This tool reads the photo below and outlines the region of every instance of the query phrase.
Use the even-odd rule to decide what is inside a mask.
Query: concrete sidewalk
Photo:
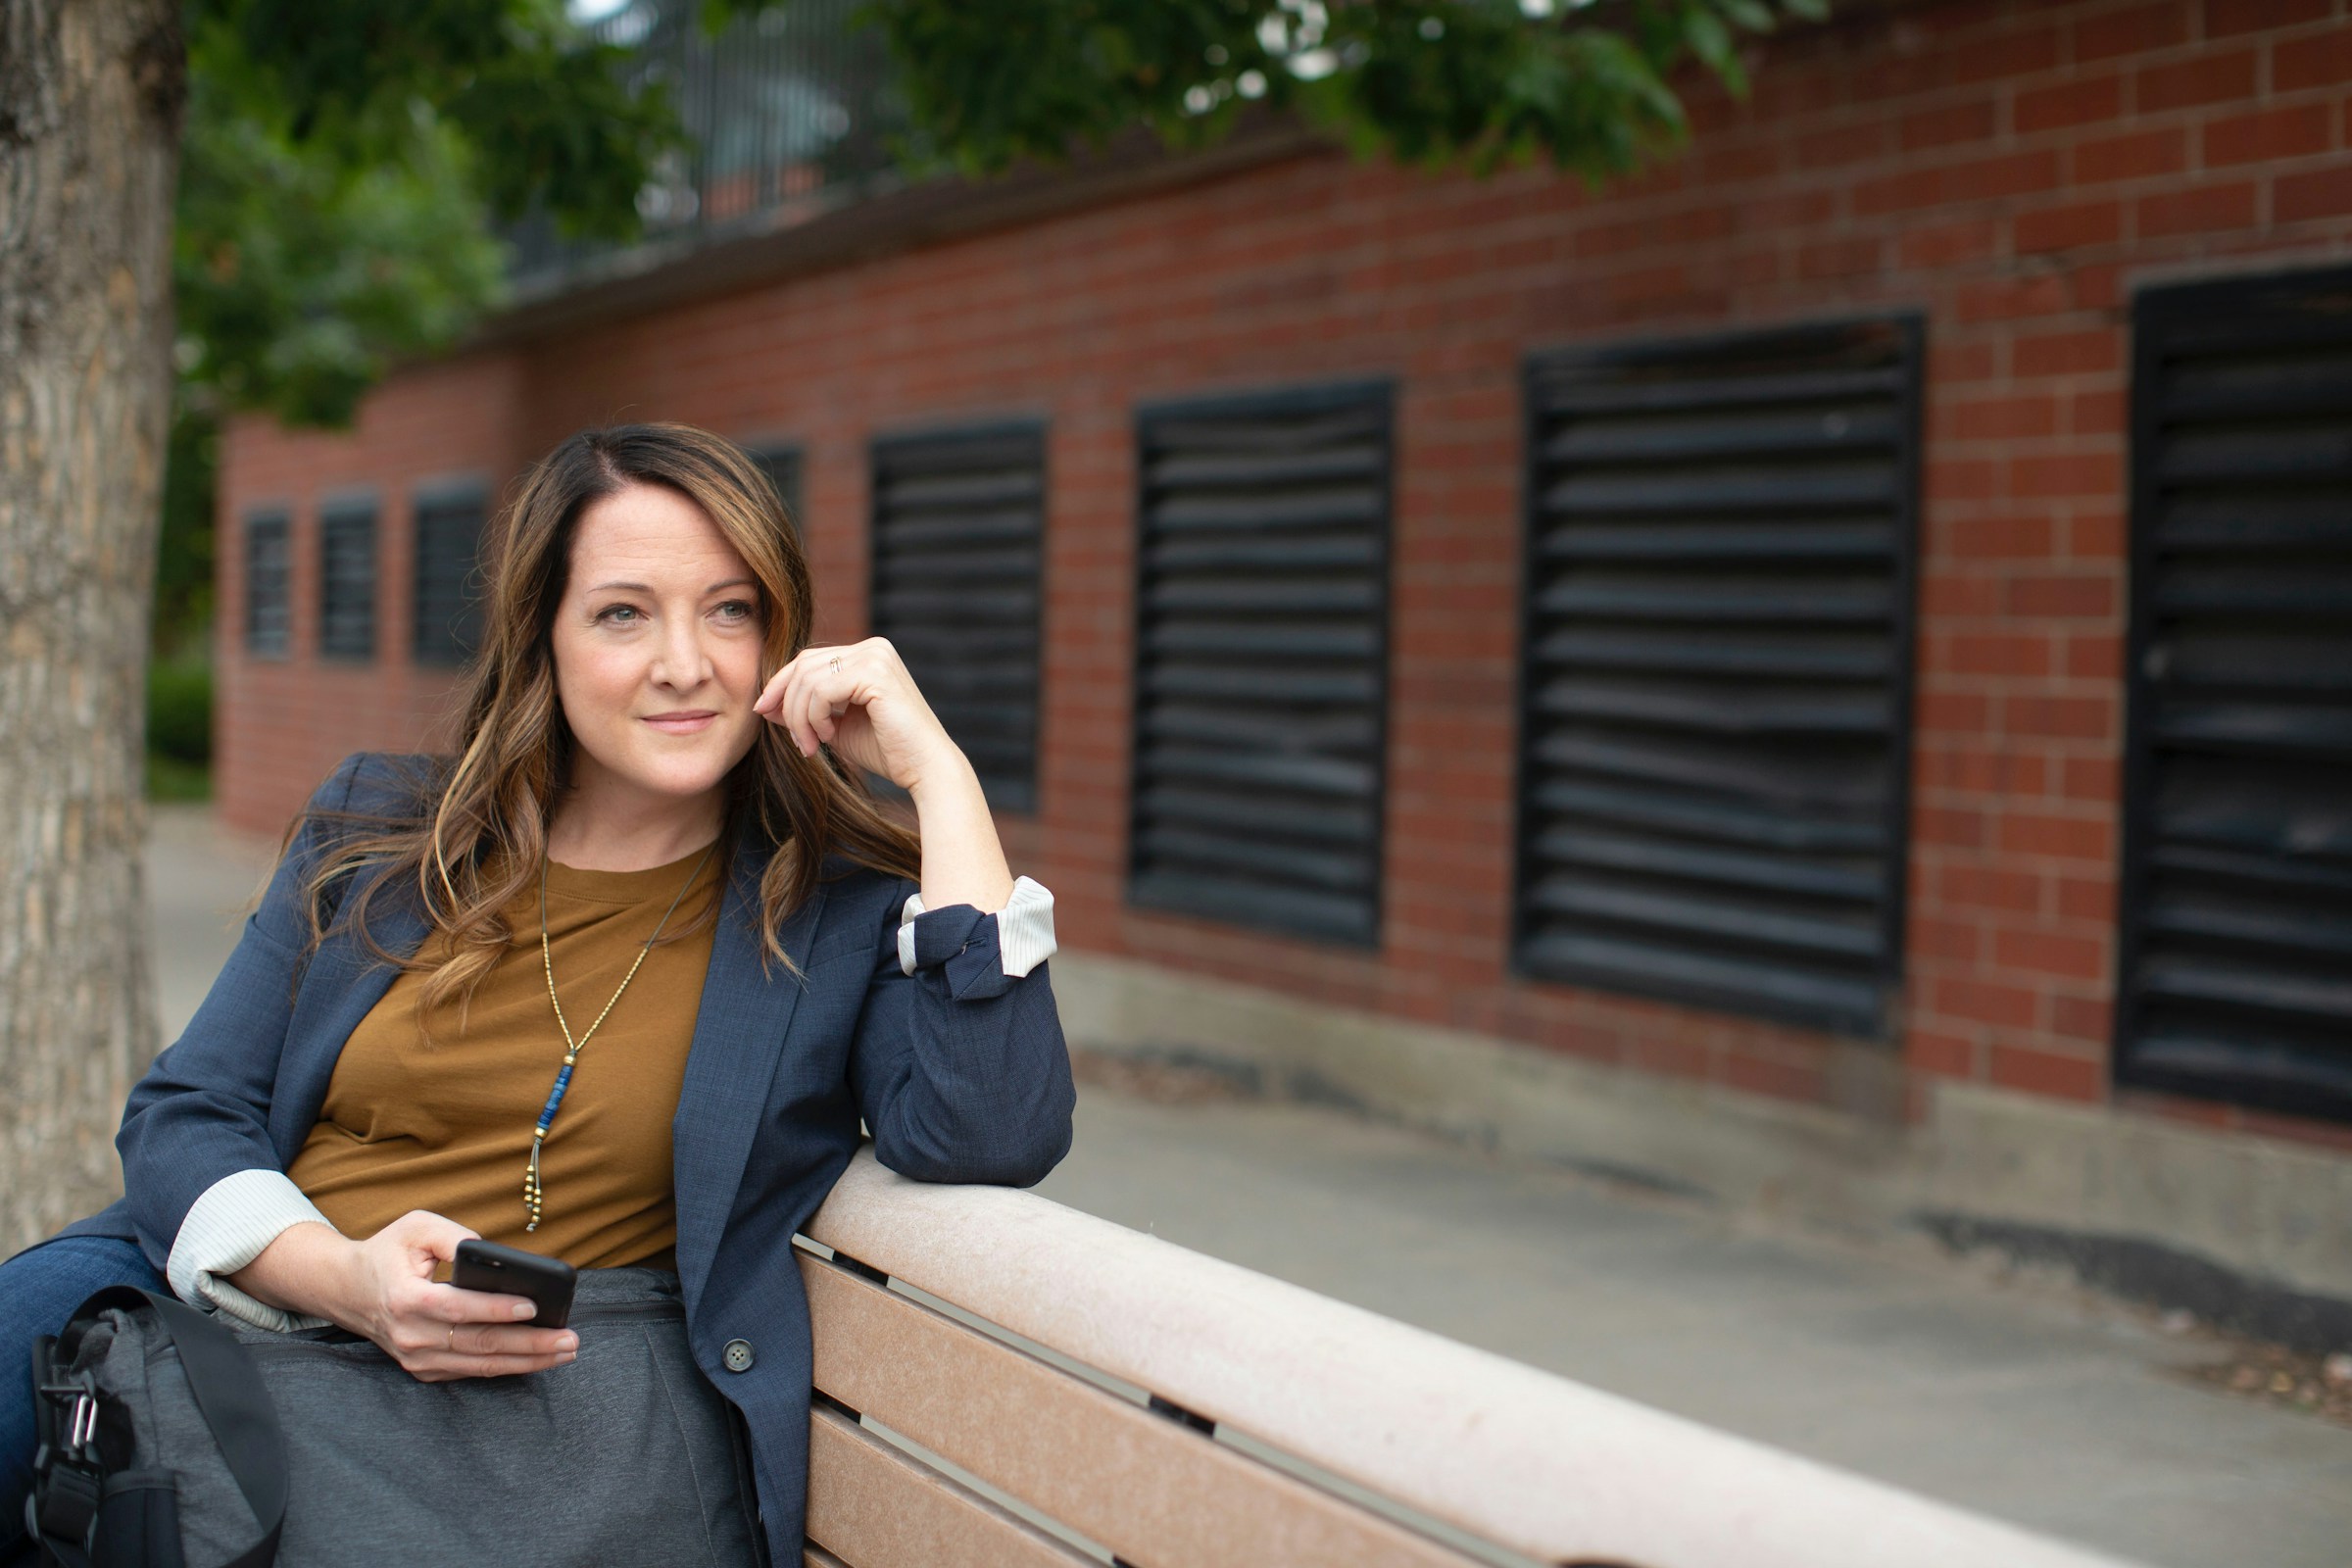
[[[2352,1429],[2215,1392],[2187,1375],[2229,1348],[2160,1331],[2138,1314],[2046,1285],[2001,1285],[1937,1255],[1868,1250],[1754,1227],[1667,1200],[1496,1163],[1467,1150],[1322,1109],[1217,1100],[1170,1103],[1091,1087],[1082,1092],[1076,1148],[1040,1191],[1056,1200],[1593,1386],[1913,1490],[2156,1564],[2243,1568],[2343,1568],[2352,1562]],[[151,873],[166,1039],[184,1025],[227,951],[272,847],[219,837],[198,813],[159,811]]]

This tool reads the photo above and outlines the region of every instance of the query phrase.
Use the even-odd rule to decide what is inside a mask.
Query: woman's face
[[[757,581],[738,552],[697,504],[664,485],[633,484],[587,507],[573,531],[566,585],[553,624],[552,645],[560,703],[578,747],[573,782],[576,789],[691,800],[714,789],[753,746],[760,719],[751,708],[760,688],[764,629]]]

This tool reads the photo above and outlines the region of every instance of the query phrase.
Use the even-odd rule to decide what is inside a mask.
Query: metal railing
[[[533,215],[510,229],[510,278],[518,296],[554,294],[622,251],[649,248],[669,252],[739,233],[788,227],[896,183],[891,143],[908,124],[882,38],[853,21],[858,0],[798,0],[708,34],[699,23],[700,0],[629,0],[589,26],[596,36],[631,51],[622,72],[632,87],[662,83],[676,107],[690,145],[661,158],[637,200],[644,232],[632,245],[566,239],[548,217]]]

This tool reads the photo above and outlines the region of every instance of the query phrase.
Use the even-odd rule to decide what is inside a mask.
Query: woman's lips
[[[692,735],[708,728],[717,716],[714,710],[683,710],[643,716],[643,721],[660,732],[672,735]]]

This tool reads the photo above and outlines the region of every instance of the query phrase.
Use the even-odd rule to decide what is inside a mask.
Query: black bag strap
[[[221,1568],[271,1568],[283,1527],[288,1494],[288,1457],[282,1429],[253,1357],[225,1327],[174,1298],[132,1287],[117,1286],[101,1291],[80,1304],[60,1343],[60,1360],[72,1357],[85,1324],[110,1307],[131,1312],[147,1309],[177,1351],[193,1398],[244,1498],[264,1533],[262,1540]]]

